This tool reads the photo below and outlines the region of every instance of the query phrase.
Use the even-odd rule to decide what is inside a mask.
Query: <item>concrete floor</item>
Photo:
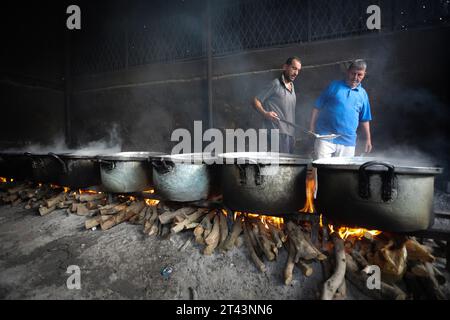
[[[85,230],[84,225],[85,218],[77,215],[67,215],[65,210],[54,211],[46,216],[39,216],[37,211],[3,205],[0,209],[0,299],[123,299],[184,300],[195,299],[279,300],[318,299],[324,282],[322,268],[318,262],[313,264],[314,272],[311,277],[305,277],[296,267],[294,271],[294,280],[290,286],[284,285],[283,273],[287,255],[282,249],[276,262],[265,262],[268,270],[265,274],[259,272],[250,259],[245,244],[226,253],[216,252],[211,256],[205,256],[201,253],[203,247],[191,241],[184,249],[180,250],[189,239],[193,239],[192,231],[186,231],[173,235],[168,239],[149,237],[143,234],[143,226],[123,223],[107,231],[95,230]],[[81,275],[81,289],[68,289],[66,283],[71,274],[65,272],[70,265],[79,266]],[[347,281],[347,299],[368,299]],[[166,280],[161,274],[161,269],[169,265],[174,270]],[[450,286],[446,285],[445,290],[450,295]]]
[[[144,236],[142,226],[123,223],[107,231],[84,229],[84,217],[73,215],[68,216],[63,209],[42,217],[32,210],[6,205],[0,207],[0,299],[192,299],[193,292],[200,299],[316,299],[323,282],[321,266],[318,262],[314,265],[315,273],[306,279],[297,268],[294,274],[296,279],[288,286],[283,285],[283,271],[287,253],[283,250],[276,262],[266,263],[268,270],[266,274],[259,273],[247,255],[245,245],[226,253],[216,253],[211,256],[204,256],[201,252],[202,247],[192,242],[183,251],[178,250],[192,236],[192,232],[184,232],[172,236],[165,240]],[[81,289],[68,289],[66,283],[70,274],[66,273],[69,265],[76,265],[80,267],[81,275]],[[160,272],[165,266],[171,266],[174,270],[168,279],[164,279]]]

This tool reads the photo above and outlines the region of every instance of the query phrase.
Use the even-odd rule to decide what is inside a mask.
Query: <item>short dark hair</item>
[[[297,60],[301,65],[301,61],[300,58],[296,56],[291,56],[293,57],[289,57],[286,61],[285,64],[287,65],[291,65],[293,60]]]

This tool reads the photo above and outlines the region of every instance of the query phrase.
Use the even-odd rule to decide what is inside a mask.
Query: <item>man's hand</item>
[[[264,117],[269,120],[274,121],[274,122],[279,120],[279,118],[276,112],[270,111],[271,112],[266,112],[264,113]]]
[[[367,141],[366,139],[365,148],[365,153],[370,153],[372,149],[372,146],[371,141],[369,138]]]

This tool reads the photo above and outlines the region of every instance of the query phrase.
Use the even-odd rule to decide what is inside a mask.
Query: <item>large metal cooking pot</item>
[[[32,175],[31,168],[31,162],[29,157],[26,152],[22,152],[18,151],[14,152],[11,151],[7,152],[0,152],[0,177],[13,178],[20,181],[30,179]]]
[[[158,156],[164,154],[157,152],[121,152],[117,153],[98,156],[100,164],[100,172],[102,184],[107,191],[115,193],[126,193],[139,192],[147,190],[153,186],[152,179],[152,168],[148,160],[151,156]]]
[[[158,157],[152,157],[151,161],[153,168],[153,177],[156,193],[168,201],[189,202],[207,199],[214,192],[214,187],[218,187],[220,183],[217,179],[215,162],[216,158],[207,153],[192,153],[188,154],[169,155]]]
[[[222,188],[224,204],[233,211],[239,211],[269,215],[276,215],[291,214],[296,212],[304,206],[306,198],[306,182],[307,166],[313,161],[311,160],[289,154],[259,152],[242,152],[240,153],[227,153],[219,155],[219,158],[223,159],[225,163],[222,167]]]
[[[318,212],[325,215],[334,223],[349,226],[355,226],[386,231],[403,232],[408,232],[428,229],[434,219],[433,213],[434,177],[442,172],[441,168],[428,166],[417,162],[395,159],[354,157],[352,158],[326,158],[314,161],[313,166],[317,168],[318,180],[318,189],[316,205]]]
[[[62,161],[56,154],[52,153],[27,153],[31,162],[31,166],[32,176],[31,181],[38,183],[48,183],[59,184],[60,178],[63,171]]]
[[[60,165],[57,180],[57,184],[71,188],[79,188],[100,185],[101,181],[100,176],[100,167],[95,152],[78,152],[74,153],[60,154],[59,155],[51,153],[49,155],[56,159]]]

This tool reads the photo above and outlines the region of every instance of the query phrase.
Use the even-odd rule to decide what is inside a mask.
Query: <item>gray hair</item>
[[[359,59],[351,61],[350,66],[349,64],[348,70],[355,69],[359,70],[368,68],[367,67],[367,63],[362,59]]]

